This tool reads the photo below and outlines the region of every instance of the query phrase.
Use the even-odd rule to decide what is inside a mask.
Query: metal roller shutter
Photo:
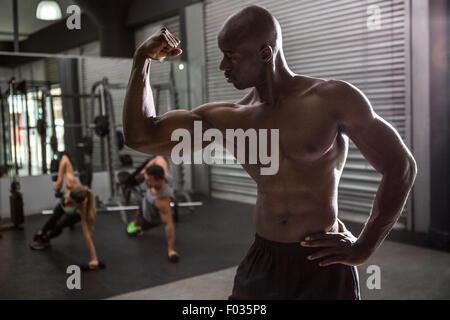
[[[381,0],[377,1],[345,0],[320,0],[308,1],[291,0],[277,1],[263,0],[259,1],[237,0],[207,0],[205,4],[206,62],[208,101],[236,101],[249,91],[239,91],[225,81],[223,74],[218,68],[222,55],[217,45],[217,35],[223,23],[228,16],[247,5],[254,4],[263,6],[276,16],[282,26],[284,50],[288,64],[294,72],[315,77],[346,80],[360,88],[368,97],[377,113],[395,127],[405,141],[409,144],[409,99],[407,78],[408,70],[408,33],[407,28],[408,0]],[[339,186],[339,211],[349,216],[367,217],[381,177],[371,166],[351,142],[345,168]],[[213,197],[229,199],[251,203],[256,202],[256,185],[240,165],[211,165],[211,193]],[[371,5],[379,6],[381,17],[381,28],[377,30],[369,30],[367,23],[370,13],[367,8]],[[225,157],[233,157],[229,153]],[[406,218],[403,214],[401,222]]]

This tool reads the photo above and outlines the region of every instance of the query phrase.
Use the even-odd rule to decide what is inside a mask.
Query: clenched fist
[[[167,57],[176,56],[180,55],[183,51],[181,49],[176,47],[180,44],[180,40],[171,34],[166,28],[162,28],[162,29],[151,36],[139,46],[135,53],[140,56],[141,56],[155,60],[161,60]]]

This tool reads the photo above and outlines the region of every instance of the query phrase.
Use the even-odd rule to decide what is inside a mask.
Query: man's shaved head
[[[268,71],[273,70],[276,60],[283,60],[281,28],[277,20],[265,9],[261,7],[252,5],[243,9],[229,17],[225,22],[218,36],[218,45],[224,56],[220,64],[219,69],[224,71],[224,75],[228,82],[231,82],[238,89],[243,89],[259,85],[266,81],[266,75]]]
[[[265,9],[256,5],[252,5],[244,8],[231,16],[226,20],[218,36],[219,42],[228,42],[231,38],[234,43],[238,42],[250,42],[257,46],[257,50],[261,49],[265,44],[271,47],[274,55],[282,45],[282,38],[280,25],[276,18],[269,12]]]

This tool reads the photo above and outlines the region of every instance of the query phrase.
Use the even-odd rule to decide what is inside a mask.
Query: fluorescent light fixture
[[[55,1],[40,1],[37,7],[36,12],[36,18],[40,19],[41,20],[56,20],[61,19],[62,16],[61,11],[59,4]]]

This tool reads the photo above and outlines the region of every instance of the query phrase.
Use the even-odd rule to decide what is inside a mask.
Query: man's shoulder
[[[154,160],[156,163],[160,163],[167,164],[166,158],[164,156],[160,155],[156,155],[154,158]]]
[[[330,99],[345,99],[350,97],[350,96],[355,94],[359,90],[355,86],[348,82],[343,80],[331,79],[320,81],[315,88],[318,95],[323,98]]]
[[[235,103],[229,102],[208,102],[193,109],[193,112],[200,115],[206,115],[209,113],[213,112],[222,111],[233,110],[239,107],[239,105]]]
[[[333,109],[337,113],[346,113],[350,111],[349,105],[357,106],[361,104],[365,98],[364,94],[355,86],[347,81],[341,80],[332,79],[328,79],[323,81],[318,82],[316,86],[313,88],[315,96],[326,105]]]
[[[205,120],[213,127],[220,127],[224,125],[231,126],[230,120],[232,122],[241,117],[242,113],[244,110],[244,106],[236,103],[228,102],[211,102],[198,107],[192,111],[204,120]]]
[[[255,97],[256,89],[252,88],[248,93],[238,100],[234,102],[224,102],[226,101],[218,102],[210,102],[198,107],[198,108],[203,107],[203,109],[214,109],[221,108],[227,110],[234,110],[241,109],[246,106],[252,101],[253,101]]]
[[[322,113],[325,109],[332,114],[337,119],[369,112],[370,110],[370,105],[367,99],[360,89],[347,81],[335,79],[329,79],[311,78],[307,77],[308,81],[306,86],[305,84],[299,86],[296,91],[297,97],[301,99],[314,98],[307,103],[316,104],[321,106],[324,108],[318,108]]]
[[[319,78],[312,77],[300,75],[295,75],[293,79],[288,86],[289,96],[293,98],[320,97],[325,97],[331,93],[339,89],[340,85],[341,85],[339,80]]]
[[[221,130],[221,129],[230,128],[235,125],[238,120],[242,119],[243,106],[236,103],[224,102],[212,102],[200,106],[196,108],[192,111],[199,119],[203,121],[203,127],[205,130],[208,129],[213,128]]]
[[[317,91],[318,94],[325,103],[333,110],[333,112],[338,119],[346,119],[365,118],[369,119],[373,114],[373,109],[368,99],[361,90],[349,82],[342,80],[336,80],[332,79],[325,82],[318,86]]]

